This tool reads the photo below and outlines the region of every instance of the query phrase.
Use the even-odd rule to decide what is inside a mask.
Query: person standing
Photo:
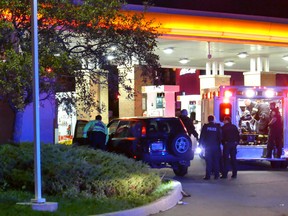
[[[95,120],[90,121],[84,126],[83,133],[83,137],[86,138],[87,138],[88,135],[89,144],[93,149],[100,148],[98,149],[106,150],[106,144],[108,140],[108,131],[107,127],[102,121],[102,117],[101,115],[97,115],[95,118]]]
[[[276,153],[276,157],[279,158],[280,158],[282,154],[283,142],[283,125],[281,116],[279,111],[277,110],[279,109],[273,109],[271,112],[271,119],[269,123],[268,122],[269,131],[268,136],[267,153],[266,157],[269,158],[273,157],[272,156],[272,152],[274,148],[275,147],[277,151]]]
[[[207,180],[209,180],[211,175],[212,169],[214,173],[214,179],[218,179],[219,177],[219,169],[221,154],[221,149],[220,147],[222,134],[221,136],[221,127],[220,125],[215,123],[214,120],[214,116],[209,114],[208,119],[208,123],[204,124],[201,130],[199,143],[205,150],[205,151],[206,173],[204,178],[202,179]]]
[[[192,120],[188,116],[188,111],[186,109],[182,109],[181,111],[181,115],[179,117],[182,121],[187,130],[187,131],[190,137],[191,135],[192,133],[193,135],[198,141],[198,134],[196,130]]]
[[[223,155],[223,169],[222,176],[219,178],[225,179],[227,178],[229,162],[229,158],[230,156],[230,160],[232,169],[232,178],[237,178],[237,160],[236,162],[237,145],[239,144],[240,138],[239,131],[236,125],[232,124],[231,122],[231,118],[229,117],[225,117],[224,120],[224,124],[222,127],[222,135]]]

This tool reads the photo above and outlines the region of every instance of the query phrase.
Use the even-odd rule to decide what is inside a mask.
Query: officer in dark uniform
[[[218,124],[214,123],[214,116],[209,114],[208,119],[208,123],[203,125],[201,131],[199,143],[205,150],[206,172],[206,176],[205,174],[204,180],[209,180],[212,171],[213,169],[214,175],[214,179],[218,179],[219,177],[219,169],[221,153],[220,145],[221,143],[221,126]]]
[[[237,165],[236,156],[237,150],[236,148],[239,143],[240,139],[239,131],[237,127],[233,124],[231,122],[231,118],[226,116],[224,119],[224,124],[222,127],[222,134],[223,154],[223,170],[221,178],[225,179],[227,178],[229,161],[229,155],[230,157],[232,169],[232,178],[236,178],[237,176]]]

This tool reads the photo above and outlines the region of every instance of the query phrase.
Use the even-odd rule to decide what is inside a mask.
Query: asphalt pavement
[[[206,181],[202,179],[205,171],[205,162],[197,156],[191,163],[188,175],[184,177],[175,177],[173,173],[169,170],[159,170],[161,174],[181,182],[183,190],[191,197],[183,197],[182,202],[168,210],[154,215],[177,216],[206,216],[210,215],[217,216],[282,216],[288,216],[288,170],[276,170],[271,168],[269,163],[265,162],[258,163],[256,162],[244,162],[239,163],[239,170],[237,179],[231,179],[231,172],[228,179],[221,179],[215,180],[213,179]]]

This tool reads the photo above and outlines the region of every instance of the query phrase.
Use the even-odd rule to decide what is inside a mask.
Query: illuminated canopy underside
[[[145,15],[148,19],[155,19],[156,23],[162,24],[160,30],[163,38],[190,40],[199,40],[228,42],[239,43],[248,43],[277,46],[288,46],[288,25],[286,24],[272,22],[254,21],[235,19],[223,18],[209,17],[193,16],[172,14],[168,14],[147,12]]]

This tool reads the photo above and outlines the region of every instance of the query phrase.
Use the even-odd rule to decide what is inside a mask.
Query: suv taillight
[[[146,126],[142,126],[141,131],[141,136],[144,137],[145,137],[147,133]]]

